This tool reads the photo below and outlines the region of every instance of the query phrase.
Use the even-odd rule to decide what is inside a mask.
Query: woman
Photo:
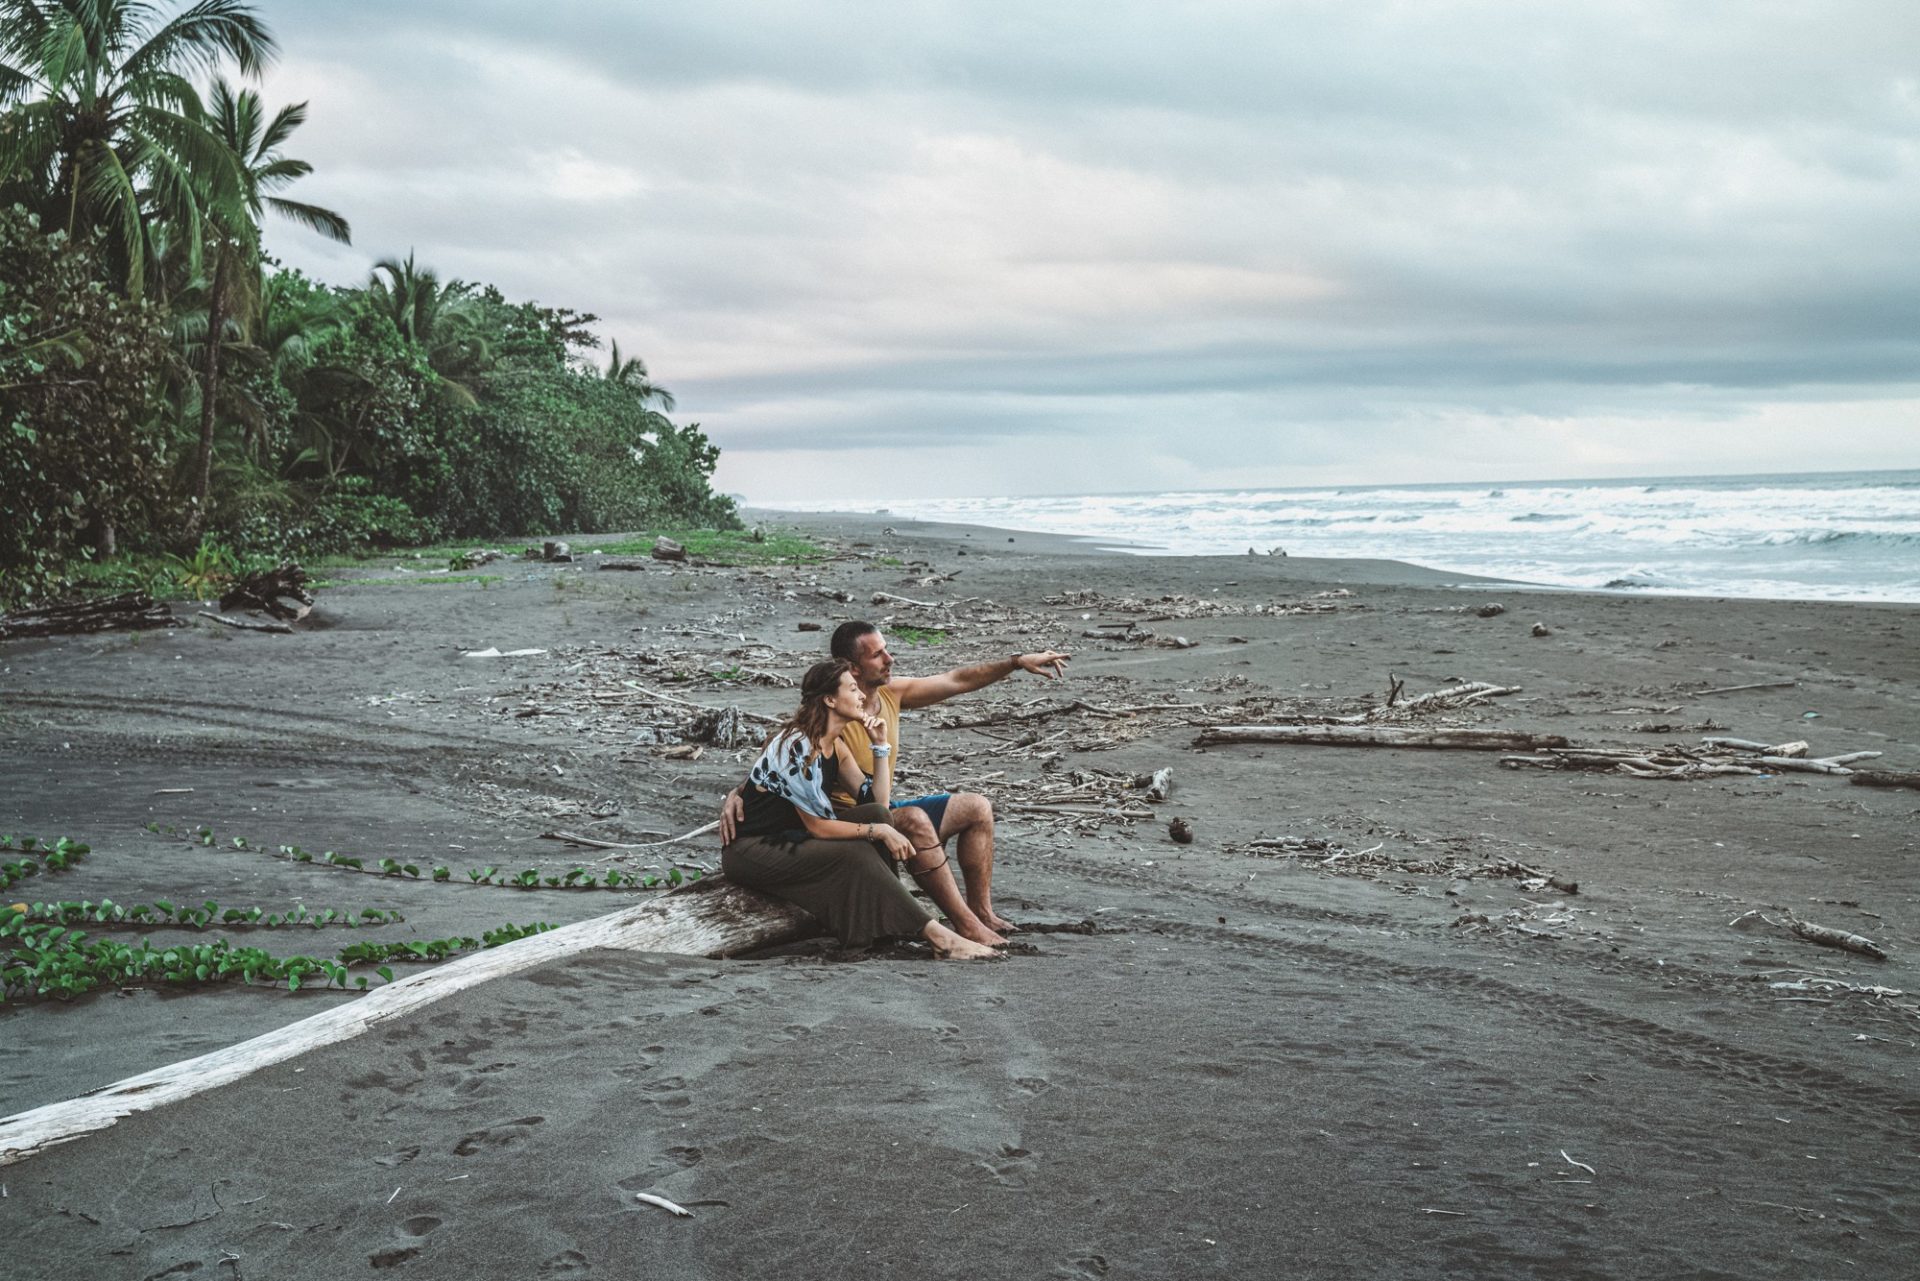
[[[727,879],[797,905],[817,918],[846,945],[863,946],[882,936],[924,937],[942,959],[975,959],[1000,955],[989,946],[962,936],[933,918],[911,895],[892,870],[891,861],[903,862],[920,875],[953,887],[942,850],[916,851],[906,836],[887,823],[886,796],[835,819],[824,785],[827,759],[844,771],[847,762],[836,753],[841,729],[856,719],[865,721],[865,699],[848,663],[838,659],[816,664],[803,676],[800,708],[772,737],[751,769],[742,793],[745,812],[721,858]]]

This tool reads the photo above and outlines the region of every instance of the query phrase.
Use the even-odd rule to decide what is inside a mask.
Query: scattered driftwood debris
[[[103,598],[47,605],[0,616],[0,640],[57,635],[90,633],[108,630],[134,630],[180,626],[182,622],[167,608],[142,591]]]
[[[269,570],[244,575],[232,583],[220,597],[219,606],[222,611],[249,610],[263,612],[275,619],[291,623],[305,618],[314,606],[314,598],[308,589],[309,576],[300,565],[288,562]]]
[[[504,557],[504,553],[496,549],[481,549],[477,548],[468,551],[453,559],[455,567],[464,570],[472,570]]]
[[[1453,710],[1482,705],[1492,698],[1521,693],[1519,686],[1502,686],[1487,682],[1461,682],[1445,688],[1403,700],[1400,696],[1405,685],[1389,672],[1389,687],[1386,702],[1359,716],[1339,719],[1348,723],[1375,723],[1386,720],[1407,720],[1445,710]]]
[[[1706,737],[1699,749],[1670,744],[1658,749],[1594,747],[1550,749],[1538,754],[1502,757],[1501,766],[1512,769],[1529,768],[1615,772],[1642,779],[1685,781],[1722,776],[1759,776],[1790,772],[1853,776],[1852,763],[1881,756],[1879,752],[1865,751],[1809,759],[1807,742],[1771,744],[1735,738]]]
[[[993,785],[996,809],[1037,822],[1051,822],[1056,833],[1071,829],[1087,835],[1111,820],[1126,823],[1157,818],[1151,806],[1167,801],[1172,787],[1172,769],[1164,768],[1149,774],[1129,774],[1077,768],[1064,776],[1031,780],[1006,779],[998,773],[970,781],[969,786]]]
[[[1784,911],[1784,920],[1777,920],[1755,909],[1741,914],[1728,924],[1733,928],[1746,929],[1756,922],[1786,930],[1795,936],[1820,945],[1849,951],[1883,961],[1887,959],[1886,951],[1871,939],[1859,934],[1802,920],[1790,910]]]
[[[1360,850],[1351,849],[1329,838],[1287,836],[1275,838],[1260,838],[1227,848],[1232,852],[1298,860],[1301,865],[1348,875],[1374,876],[1390,872],[1446,877],[1458,881],[1486,878],[1510,878],[1518,880],[1520,889],[1529,893],[1554,890],[1567,895],[1579,894],[1578,881],[1511,858],[1486,859],[1461,849],[1434,856],[1409,858],[1383,853],[1385,842]]]
[[[1197,747],[1242,743],[1258,744],[1515,751],[1532,751],[1570,747],[1569,739],[1556,735],[1539,735],[1513,731],[1465,728],[1419,729],[1369,725],[1225,725],[1203,728],[1192,744]]]

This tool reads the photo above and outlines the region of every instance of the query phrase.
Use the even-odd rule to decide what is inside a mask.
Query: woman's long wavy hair
[[[817,750],[827,729],[829,713],[825,702],[838,691],[843,676],[852,670],[852,665],[844,659],[828,659],[809,668],[803,677],[800,686],[800,707],[776,730],[775,737],[797,728]]]

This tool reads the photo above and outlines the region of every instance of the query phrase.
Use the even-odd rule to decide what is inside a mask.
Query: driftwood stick
[[[871,596],[870,603],[876,605],[904,605],[922,608],[945,610],[952,609],[951,605],[945,603],[921,601],[885,592],[876,591]]]
[[[1849,780],[1850,784],[1880,788],[1899,788],[1920,790],[1920,772],[1875,771],[1854,771]]]
[[[1219,726],[1204,728],[1192,743],[1196,747],[1235,743],[1257,743],[1287,745],[1370,746],[1407,748],[1527,751],[1570,747],[1569,740],[1562,736],[1480,729],[1418,729],[1383,726],[1328,725],[1286,725],[1278,726]]]
[[[1844,766],[1863,760],[1880,758],[1884,753],[1877,751],[1858,751],[1834,756],[1817,758],[1818,763],[1837,766]]]
[[[1804,921],[1789,912],[1787,916],[1788,927],[1796,936],[1818,944],[1859,953],[1883,961],[1887,959],[1887,953],[1871,939],[1855,933]]]
[[[1817,773],[1844,776],[1850,775],[1855,772],[1843,766],[1816,760],[1810,760],[1786,757],[1763,756],[1756,759],[1758,764],[1778,771]]]
[[[275,621],[256,621],[231,618],[208,610],[199,610],[198,615],[235,629],[285,634],[292,634],[293,630],[287,623]]]
[[[1687,696],[1698,697],[1743,691],[1788,688],[1796,687],[1797,682],[1793,680],[1765,682],[1707,689],[1703,690],[1687,692]]]
[[[718,957],[805,937],[817,928],[811,917],[795,908],[713,877],[640,905],[484,950],[369,991],[366,995],[236,1045],[139,1075],[78,1098],[44,1106],[0,1119],[0,1166],[112,1126],[125,1117],[203,1093],[314,1049],[345,1041],[446,997],[494,979],[599,948]]]
[[[1142,779],[1134,779],[1136,787],[1144,784],[1149,802],[1158,803],[1169,800],[1172,781],[1172,767],[1163,767]]]

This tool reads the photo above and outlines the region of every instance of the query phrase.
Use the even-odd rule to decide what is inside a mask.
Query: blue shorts
[[[946,793],[941,793],[892,802],[888,808],[895,810],[906,808],[914,808],[922,810],[929,818],[936,834],[938,834],[951,795]]]

